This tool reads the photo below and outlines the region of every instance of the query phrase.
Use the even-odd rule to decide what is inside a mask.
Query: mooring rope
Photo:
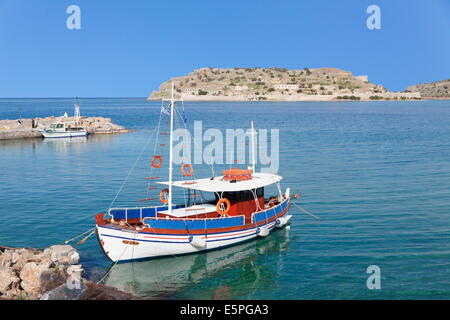
[[[304,209],[300,206],[297,204],[293,202],[290,202],[293,204],[299,209],[305,213],[306,213],[317,219],[319,219],[321,218],[317,216]]]
[[[72,246],[74,247],[82,244],[97,231],[95,230],[94,230],[84,238],[78,242],[74,245]]]
[[[92,233],[84,239],[77,243],[77,245],[83,243],[95,232],[96,227],[93,228],[88,230],[80,234],[75,237],[68,240],[64,242],[63,243],[63,244],[67,244],[80,237],[90,232]]]
[[[129,242],[125,247],[123,251],[119,257],[113,264],[109,269],[107,272],[96,284],[98,284],[104,281],[109,274],[111,273],[113,269],[118,263],[119,262],[126,251],[126,250],[130,244]]]

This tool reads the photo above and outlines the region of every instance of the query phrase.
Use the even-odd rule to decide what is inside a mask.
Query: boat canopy
[[[218,176],[213,179],[209,178],[202,179],[173,181],[172,186],[195,190],[198,190],[208,192],[225,192],[242,191],[260,188],[279,182],[282,178],[281,176],[267,173],[254,173],[252,179],[241,181],[230,181],[224,180],[223,176]],[[165,181],[163,182],[155,182],[159,184],[169,185],[169,181]]]

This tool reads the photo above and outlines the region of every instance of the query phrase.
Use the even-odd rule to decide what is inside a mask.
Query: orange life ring
[[[160,155],[156,156],[153,156],[151,163],[151,166],[154,168],[159,168],[162,164],[162,156],[158,156]],[[156,159],[158,162],[155,163]]]
[[[164,194],[169,194],[169,190],[167,189],[162,189],[160,192],[159,196],[161,203],[166,204],[168,201],[168,197],[166,198],[164,198]]]
[[[193,173],[193,169],[191,165],[189,164],[184,164],[181,166],[181,170],[183,175],[188,177],[192,175]],[[185,168],[189,168],[189,171],[187,172],[186,173]]]
[[[222,216],[226,215],[229,211],[231,207],[230,201],[229,200],[225,198],[220,198],[216,206],[216,209],[218,213]],[[222,208],[222,204],[225,204],[226,206],[226,207],[223,211]]]

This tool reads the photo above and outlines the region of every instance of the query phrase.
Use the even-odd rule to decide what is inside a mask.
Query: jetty
[[[124,300],[137,299],[132,295],[121,291],[115,288],[87,280],[83,276],[85,271],[79,261],[80,256],[74,247],[67,245],[54,245],[45,249],[21,248],[15,248],[0,246],[0,300],[113,300]]]
[[[70,129],[71,124],[84,127],[89,134],[109,134],[130,132],[131,130],[119,125],[112,123],[111,118],[95,117],[79,117],[81,118],[65,116],[58,117],[51,116],[51,117],[41,118],[6,120],[0,120],[0,140],[12,139],[35,138],[41,138],[42,134],[38,130],[46,129],[53,123],[60,121],[66,123]]]

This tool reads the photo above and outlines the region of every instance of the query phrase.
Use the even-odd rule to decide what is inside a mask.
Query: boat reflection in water
[[[260,239],[225,248],[192,255],[185,255],[177,257],[168,257],[151,260],[115,265],[105,280],[105,284],[147,299],[189,299],[192,295],[199,299],[232,299],[251,296],[255,292],[262,289],[270,290],[275,288],[284,252],[288,247],[288,229],[275,230],[271,237]],[[271,263],[264,263],[270,258]]]

